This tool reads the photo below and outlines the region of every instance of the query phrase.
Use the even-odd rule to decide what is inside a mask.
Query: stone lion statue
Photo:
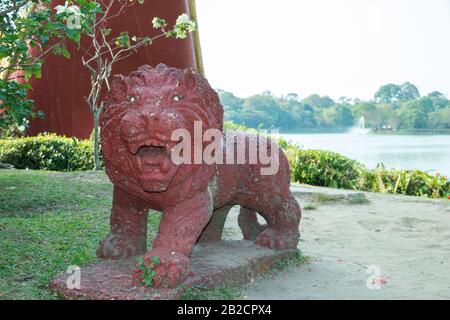
[[[191,69],[182,70],[159,64],[156,68],[143,66],[128,76],[114,76],[105,108],[100,117],[102,150],[106,172],[114,186],[109,235],[99,243],[97,254],[100,259],[121,259],[142,254],[145,262],[156,256],[161,262],[154,267],[156,274],[153,280],[154,287],[176,287],[189,275],[189,256],[196,242],[220,241],[227,214],[233,205],[240,205],[239,224],[245,240],[253,240],[260,246],[278,249],[295,248],[299,238],[300,208],[290,191],[290,168],[285,155],[281,150],[276,158],[279,163],[279,171],[270,175],[262,175],[260,169],[265,166],[259,161],[251,163],[249,152],[245,154],[245,163],[236,164],[174,163],[170,154],[181,141],[172,141],[171,135],[173,131],[182,128],[194,134],[194,121],[200,121],[203,130],[214,129],[223,134],[223,109],[217,94],[210,86],[207,81]],[[149,208],[163,212],[157,235],[151,250],[146,251],[147,217]],[[220,147],[225,149],[237,145],[235,141],[223,143],[228,137],[224,133]],[[241,134],[248,146],[258,140],[256,136]],[[267,224],[259,224],[257,217],[257,212],[266,220]],[[273,144],[268,151],[274,150]],[[140,276],[137,269],[135,275]]]

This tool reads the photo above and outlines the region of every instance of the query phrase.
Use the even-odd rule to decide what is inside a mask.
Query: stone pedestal
[[[274,250],[258,247],[251,241],[222,241],[196,245],[190,258],[191,270],[190,276],[178,288],[170,289],[156,289],[138,285],[132,277],[136,257],[124,260],[112,260],[96,261],[81,268],[81,289],[68,289],[67,280],[70,275],[66,273],[58,276],[50,283],[50,287],[60,296],[67,299],[106,300],[145,300],[180,299],[185,289],[191,287],[201,285],[211,288],[219,287],[224,285],[243,284],[250,282],[253,278],[266,272],[281,259],[289,258],[295,256],[295,250]]]

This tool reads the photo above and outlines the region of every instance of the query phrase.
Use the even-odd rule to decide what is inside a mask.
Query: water
[[[445,175],[450,175],[450,135],[385,135],[344,133],[320,134],[306,134],[302,133],[294,134],[287,134],[281,133],[280,135],[289,141],[295,142],[306,149],[312,149],[329,150],[334,151],[361,162],[370,168],[374,168],[378,163],[383,163],[386,168],[407,169],[418,169],[432,173],[438,172]]]

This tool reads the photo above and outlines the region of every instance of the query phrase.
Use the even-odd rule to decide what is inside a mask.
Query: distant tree
[[[278,116],[279,111],[280,113],[280,108],[275,97],[268,91],[266,91],[261,94],[252,96],[246,99],[243,106],[243,119],[247,125],[251,126],[256,127],[261,124],[265,126],[272,126],[277,124]]]
[[[398,95],[398,100],[402,101],[406,101],[420,98],[420,94],[419,91],[416,86],[412,84],[409,82],[405,82],[405,83],[401,85],[399,94]]]
[[[396,101],[406,101],[416,99],[418,99],[420,96],[419,92],[416,86],[409,82],[406,82],[401,85],[402,86],[394,84],[389,84],[381,86],[379,90],[376,92],[374,97],[376,102],[381,103],[392,103]]]
[[[393,84],[388,84],[380,87],[378,91],[375,93],[374,97],[376,102],[381,103],[391,103],[394,101],[398,100],[399,95],[401,91],[401,87],[397,85]]]
[[[373,127],[377,125],[378,123],[377,114],[378,114],[376,106],[376,104],[368,102],[360,102],[362,103],[355,104],[352,109],[352,113],[355,119],[356,118],[357,119],[363,116],[364,116],[366,125],[368,127]]]
[[[278,102],[281,108],[289,115],[289,119],[285,119],[284,125],[289,125],[289,128],[297,128],[295,129],[304,128],[316,128],[316,122],[314,116],[314,109],[310,106],[301,102],[298,100],[286,97],[283,99],[279,99]]]
[[[355,121],[351,111],[348,107],[341,105],[337,105],[333,107],[324,110],[323,114],[323,118],[327,127],[344,128],[353,126]]]
[[[237,111],[243,108],[244,99],[236,97],[235,95],[229,92],[221,90],[218,90],[219,97],[222,105],[223,107],[229,109],[227,110]]]
[[[428,128],[433,129],[450,129],[450,108],[444,108],[446,109],[441,109],[438,111],[428,114],[428,123],[427,121]]]
[[[421,98],[410,101],[409,100],[409,104],[425,113],[429,113],[433,111],[434,110],[433,101],[428,97],[423,97]]]
[[[393,108],[392,105],[384,104],[378,104],[376,105],[376,109],[374,112],[374,116],[373,123],[371,124],[373,128],[377,128],[388,127],[392,128],[397,129],[400,120],[397,114]]]
[[[302,100],[302,103],[307,104],[315,108],[328,108],[334,105],[335,105],[335,103],[330,97],[326,96],[320,96],[317,94],[313,94]]]
[[[238,124],[242,124],[242,119],[241,119],[244,100],[235,96],[235,95],[229,92],[221,90],[218,90],[219,97],[222,105],[224,109],[224,114],[225,120],[234,122]]]
[[[402,86],[391,84],[382,87],[377,94],[377,100],[365,101],[357,98],[353,100],[343,96],[335,103],[331,98],[314,94],[302,100],[294,92],[277,98],[269,90],[242,100],[231,93],[219,90],[219,94],[225,110],[225,119],[256,128],[262,125],[266,128],[275,127],[286,129],[328,129],[347,128],[355,125],[355,120],[363,116],[367,127],[378,129],[388,128],[410,130],[421,129],[447,129],[450,125],[449,119],[450,115],[450,103],[441,92],[433,92],[424,97],[420,97],[417,88],[409,82],[405,82]]]
[[[401,119],[401,129],[406,129],[410,130],[415,129],[427,129],[428,114],[433,111],[433,104],[431,99],[427,97],[422,97],[422,98],[405,102],[398,111],[398,113]]]
[[[433,105],[435,109],[436,110],[448,107],[450,107],[450,102],[446,97],[445,95],[438,91],[433,91],[426,96],[431,99],[433,103]]]
[[[342,97],[339,97],[338,102],[341,104],[350,104],[352,101],[352,99],[348,97],[344,96],[340,96]]]
[[[285,98],[285,100],[292,101],[299,101],[299,97],[297,93],[288,93]]]
[[[310,105],[302,103],[294,112],[294,119],[297,123],[295,127],[300,128],[316,128],[317,126],[317,122],[315,116],[315,111]]]
[[[336,113],[335,120],[335,124],[339,127],[349,127],[353,126],[355,121],[351,111],[348,107],[341,105],[337,105],[335,108]]]

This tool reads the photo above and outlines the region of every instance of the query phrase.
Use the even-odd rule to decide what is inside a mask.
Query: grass
[[[279,272],[284,270],[288,267],[297,267],[301,265],[310,261],[310,257],[303,255],[299,249],[297,249],[294,254],[293,256],[280,259],[268,273],[267,275],[272,275],[276,272]]]
[[[365,205],[370,203],[370,200],[362,193],[355,193],[357,194],[352,194],[348,196],[348,200],[349,204],[356,205]]]
[[[323,204],[326,203],[344,201],[346,200],[346,196],[344,195],[327,194],[323,193],[316,193],[315,195],[314,193],[313,199],[315,202]]]
[[[361,193],[349,194],[348,195],[342,194],[334,194],[318,193],[313,194],[313,201],[318,204],[329,204],[341,202],[342,203],[347,203],[351,205],[360,205],[369,204],[371,200],[367,199],[365,194]]]
[[[58,299],[48,289],[48,283],[57,273],[65,272],[70,265],[83,265],[96,259],[95,252],[99,241],[106,236],[109,230],[109,215],[112,197],[112,186],[103,172],[61,173],[38,171],[8,170],[0,170],[0,299]],[[154,234],[159,220],[159,215],[150,215],[149,224],[149,238]]]
[[[307,204],[303,206],[302,209],[307,210],[316,210],[317,208],[317,206],[312,204]]]
[[[183,294],[181,298],[183,300],[234,300],[242,298],[242,293],[246,285],[237,284],[239,285],[224,285],[210,290],[207,286],[201,285],[190,287],[185,288]]]

